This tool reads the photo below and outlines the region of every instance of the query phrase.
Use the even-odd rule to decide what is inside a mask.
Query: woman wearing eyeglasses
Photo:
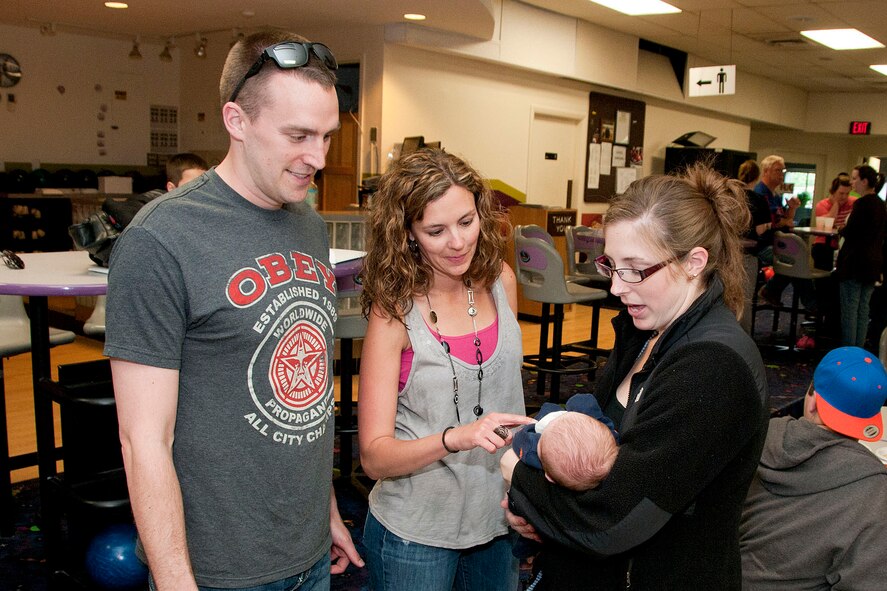
[[[378,480],[371,492],[363,542],[374,591],[450,591],[454,590],[514,591],[519,577],[501,501],[505,489],[499,472],[499,458],[513,439],[508,427],[533,421],[525,416],[521,378],[522,342],[516,315],[516,280],[513,271],[502,261],[504,218],[478,174],[460,159],[441,150],[422,149],[400,159],[381,179],[368,220],[369,244],[361,278],[364,286],[361,301],[370,321],[363,347],[360,376],[359,439],[362,465],[367,475]]]
[[[549,483],[543,473],[521,464],[516,467],[509,497],[509,521],[522,535],[556,541],[546,545],[539,562],[543,575],[536,589],[638,589],[723,590],[740,589],[740,562],[737,530],[743,501],[759,458],[766,431],[768,391],[763,366],[757,347],[736,321],[743,302],[744,274],[739,236],[747,229],[750,216],[742,186],[699,164],[679,177],[653,176],[634,182],[624,194],[616,196],[604,218],[605,252],[597,261],[599,270],[612,279],[611,291],[627,307],[613,321],[617,341],[594,392],[606,414],[613,419],[623,438],[620,453],[609,475],[597,489],[578,494]]]

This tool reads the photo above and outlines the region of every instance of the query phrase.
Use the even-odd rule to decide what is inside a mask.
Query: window
[[[811,209],[813,205],[813,197],[815,193],[816,169],[815,165],[810,164],[786,163],[786,169],[784,183],[785,194],[799,197],[804,208]]]

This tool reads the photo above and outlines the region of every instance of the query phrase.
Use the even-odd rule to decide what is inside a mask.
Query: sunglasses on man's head
[[[309,61],[311,52],[330,70],[338,70],[338,64],[330,49],[321,43],[299,42],[284,42],[267,47],[239,82],[232,93],[229,102],[235,102],[239,93],[248,79],[258,74],[266,61],[273,60],[280,69],[292,69],[305,66]]]
[[[5,265],[11,269],[24,269],[25,267],[24,261],[16,254],[10,250],[2,250],[2,257]]]

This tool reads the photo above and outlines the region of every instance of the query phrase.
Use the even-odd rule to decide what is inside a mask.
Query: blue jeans
[[[246,588],[228,589],[223,589],[212,587],[198,587],[200,591],[321,591],[330,591],[330,570],[331,566],[329,554],[326,554],[307,570],[288,578],[265,584]],[[153,579],[149,573],[149,591],[156,591]]]
[[[485,544],[462,550],[445,549],[407,541],[389,531],[368,512],[364,533],[365,556],[370,575],[371,589],[381,591],[516,591],[518,582],[518,561],[512,554],[512,543],[509,535],[503,535]]]
[[[841,314],[841,323],[842,345],[864,347],[868,330],[869,316],[869,308],[871,296],[874,290],[874,284],[863,283],[853,280],[844,280],[839,283],[839,291]]]

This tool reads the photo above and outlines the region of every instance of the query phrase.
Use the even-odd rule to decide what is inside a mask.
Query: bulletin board
[[[584,201],[588,203],[607,203],[613,195],[623,191],[634,180],[642,176],[645,111],[645,102],[593,92],[589,94],[588,145],[586,157]]]

